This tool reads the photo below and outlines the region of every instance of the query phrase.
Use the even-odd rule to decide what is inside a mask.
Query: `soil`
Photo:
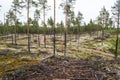
[[[110,67],[112,66],[106,67],[106,63],[107,65],[107,66],[114,63],[120,64],[120,61],[111,61],[113,60],[107,61],[103,61],[102,62],[101,57],[97,56],[90,56],[92,57],[88,60],[89,59],[82,59],[78,60],[66,58],[54,58],[48,59],[36,65],[30,66],[25,66],[25,67],[20,69],[14,73],[15,74],[10,76],[12,77],[9,77],[9,80],[13,80],[11,79],[14,78],[14,80],[119,80],[120,75],[119,77],[117,74],[117,72],[114,72],[110,70]],[[91,60],[93,57],[97,59],[99,60]],[[7,79],[2,79],[5,80]]]

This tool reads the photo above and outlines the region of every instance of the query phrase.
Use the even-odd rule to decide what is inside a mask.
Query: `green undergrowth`
[[[112,57],[111,57],[104,55],[100,53],[96,53],[91,50],[91,51],[88,50],[87,52],[87,50],[83,48],[83,49],[79,47],[76,46],[72,47],[68,46],[70,47],[67,47],[67,51],[66,56],[68,58],[77,59],[75,60],[84,59],[88,59],[92,56],[99,56],[103,58],[103,59],[107,59],[110,60],[114,58]],[[58,55],[62,57],[65,57],[63,52],[61,53],[62,52],[58,52]],[[108,53],[107,52],[107,54],[108,54]],[[93,59],[94,61],[94,58]]]
[[[53,52],[53,44],[51,47],[52,42],[48,41],[47,42],[47,46],[49,43],[49,47],[48,45],[45,49],[43,45],[38,48],[32,49],[30,50],[34,50],[32,52],[36,51],[36,53],[34,53],[28,54],[27,51],[26,46],[22,46],[21,50],[18,54],[14,52],[14,49],[18,50],[19,48],[20,47],[16,47],[11,45],[0,45],[0,50],[1,54],[4,50],[2,49],[5,48],[3,49],[9,48],[10,52],[10,54],[2,56],[0,56],[0,77],[5,76],[5,75],[15,73],[13,72],[17,69],[19,69],[25,66],[28,66],[36,64],[44,57],[48,55]],[[110,52],[110,49],[114,49],[115,45],[114,47],[115,39],[113,38],[108,39],[104,40],[104,42],[103,46],[102,46],[100,41],[94,41],[96,40],[88,41],[86,42],[78,45],[77,42],[71,42],[71,46],[69,41],[67,44],[67,52],[65,57],[64,54],[64,45],[62,41],[57,41],[56,48],[57,57],[64,57],[72,59],[81,60],[79,59],[91,60],[96,61],[97,59],[97,57],[90,57],[93,56],[100,56],[101,58],[101,60],[108,59],[114,59],[112,58],[107,57],[109,56],[104,56],[104,55],[92,52],[82,49],[83,47],[88,48],[99,50],[106,52]],[[52,62],[51,60],[48,61]],[[81,50],[80,48],[81,46]]]
[[[105,52],[111,53],[110,49],[114,49],[115,47],[115,38],[110,38],[103,41],[103,45],[101,41],[98,41],[94,40],[84,43],[83,43],[79,46],[83,47],[93,49],[99,50]]]
[[[4,67],[1,67],[0,72],[0,77],[10,74],[14,73],[14,71],[21,68],[25,66],[29,66],[34,65],[38,63],[38,61],[26,61],[18,60],[16,61],[15,61],[11,63]]]
[[[39,61],[38,60],[34,60],[24,59],[26,58],[22,59],[17,58],[19,59],[15,59],[15,58],[11,56],[12,57],[8,56],[10,57],[3,56],[5,57],[0,58],[0,77],[5,76],[5,75],[14,73],[15,70],[25,66],[28,66],[37,64]]]
[[[95,55],[95,53],[89,52],[87,52],[83,50],[75,48],[76,47],[70,48],[71,47],[67,48],[66,58],[67,57],[68,58],[77,59],[75,60],[84,59],[88,59],[91,55]],[[58,56],[65,57],[64,54],[65,53],[58,53]]]
[[[30,54],[26,53],[22,53],[20,54],[15,54],[9,55],[5,56],[7,55],[3,56],[0,56],[0,77],[8,75],[14,73],[14,71],[21,68],[25,66],[29,66],[33,65],[38,64],[41,59],[45,56],[46,56],[46,55],[38,53],[36,54],[32,53]]]

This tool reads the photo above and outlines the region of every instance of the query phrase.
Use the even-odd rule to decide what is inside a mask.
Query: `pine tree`
[[[43,10],[43,27],[45,28],[44,33],[44,46],[46,49],[46,28],[47,30],[46,26],[47,27],[45,22],[46,20],[45,21],[46,17],[46,11],[50,9],[50,6],[47,5],[47,0],[38,0],[38,3],[37,3],[39,7]]]
[[[100,14],[98,18],[100,25],[101,23],[102,29],[102,44],[103,46],[104,37],[104,33],[105,35],[104,30],[104,29],[108,27],[109,21],[109,12],[105,9],[107,8],[103,7],[100,12]]]
[[[84,15],[80,12],[78,12],[76,20],[77,25],[77,29],[78,37],[77,36],[78,40],[78,44],[77,48],[79,48],[79,44],[80,34],[80,26],[82,22],[83,16]]]
[[[28,41],[28,53],[31,53],[30,48],[31,39],[30,30],[30,16],[29,18],[30,11],[29,11],[31,7],[32,6],[36,7],[37,5],[35,1],[33,0],[25,0],[24,2],[25,4],[26,9],[27,7],[27,29]]]
[[[117,25],[116,34],[116,40],[115,51],[114,55],[115,53],[115,59],[117,59],[118,55],[119,42],[119,26],[120,22],[119,24],[120,18],[120,0],[117,0],[115,4],[114,3],[114,7],[112,7],[113,9],[113,14],[115,17]]]
[[[64,2],[59,5],[63,8],[65,15],[65,26],[64,37],[65,35],[64,40],[64,54],[66,57],[66,53],[67,43],[67,34],[68,22],[68,18],[69,14],[71,11],[73,5],[75,1],[76,0],[64,0],[66,1],[62,1]]]
[[[56,52],[55,54],[56,44],[56,35],[55,37],[56,31],[56,0],[54,0],[54,34],[53,47],[54,47],[53,52],[55,57]]]
[[[34,14],[34,18],[36,23],[35,26],[37,27],[38,39],[38,45],[40,48],[40,39],[39,32],[40,34],[39,29],[39,22],[38,22],[40,18],[40,10],[36,9]]]
[[[11,29],[12,39],[12,45],[13,43],[13,35],[14,37],[13,32],[13,28],[15,17],[14,12],[10,9],[6,16],[7,18],[8,24],[11,28],[9,29]]]
[[[14,42],[15,46],[17,43],[16,42],[16,38],[17,26],[17,13],[19,13],[20,15],[21,11],[19,11],[23,8],[22,3],[23,5],[23,1],[19,0],[13,0],[12,5],[13,3],[12,8],[13,12],[15,16],[14,19],[14,25],[15,23],[14,30]]]

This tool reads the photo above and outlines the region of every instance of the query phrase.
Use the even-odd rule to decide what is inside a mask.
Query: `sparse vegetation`
[[[76,12],[74,6],[77,0],[63,0],[59,5],[63,10],[63,14],[65,14],[65,18],[61,22],[57,22],[57,15],[56,11],[58,5],[57,0],[54,0],[54,6],[48,6],[47,1],[49,0],[12,0],[11,8],[4,16],[4,21],[1,21],[0,26],[0,80],[55,80],[59,79],[82,80],[120,80],[120,60],[119,62],[120,56],[120,43],[119,45],[120,40],[119,35],[120,37],[119,20],[120,11],[119,8],[120,0],[117,1],[112,9],[113,9],[114,18],[110,16],[110,12],[105,8],[105,6],[101,9],[100,13],[96,19],[96,20],[91,19],[88,23],[83,22],[84,18],[84,14],[82,12],[78,11],[76,16]],[[48,14],[50,15],[46,23],[47,16],[47,11],[51,9],[49,8],[54,9],[54,19],[52,14]],[[27,20],[23,21],[19,17],[22,12],[25,8],[26,12],[23,16],[27,18]],[[0,4],[0,8],[5,7]],[[34,17],[31,17],[33,11]],[[117,22],[117,27],[115,26]],[[43,19],[43,21],[40,20]]]

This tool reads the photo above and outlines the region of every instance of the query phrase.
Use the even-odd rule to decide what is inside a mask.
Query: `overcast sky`
[[[116,1],[117,0],[76,0],[75,8],[74,9],[76,15],[79,10],[83,15],[84,19],[83,21],[87,22],[88,23],[90,19],[91,19],[95,20],[96,18],[99,14],[99,12],[104,5],[106,9],[110,12],[111,12],[111,6],[113,6]],[[2,5],[0,12],[0,20],[2,20],[3,22],[4,16],[3,18],[4,13],[8,12],[8,11],[10,8],[12,0],[0,0],[0,5]],[[57,12],[56,10],[57,17],[56,15],[57,19],[56,18],[57,22],[60,22],[62,19],[64,22],[64,18],[65,14],[64,16],[63,12],[59,7],[59,6],[62,1],[63,0],[56,0],[57,6]],[[53,1],[55,0],[48,0],[48,5],[52,6],[51,7],[51,11],[50,9],[47,13],[47,18],[51,16],[53,17]],[[21,17],[20,15],[21,22],[22,21],[26,21],[26,10],[23,10],[22,13],[22,15],[25,15]],[[34,12],[31,8],[30,13],[31,15],[30,16],[32,17]],[[41,21],[42,19],[42,13],[41,15]]]

